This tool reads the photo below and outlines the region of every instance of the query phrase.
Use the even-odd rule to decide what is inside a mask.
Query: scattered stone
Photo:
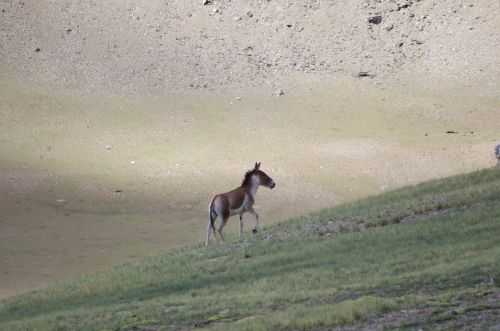
[[[203,0],[203,4],[204,6],[209,5],[210,5],[214,2],[211,0]]]
[[[290,28],[294,25],[291,24],[286,24],[286,27]]]
[[[72,30],[73,29],[70,28],[66,29],[66,33],[68,33],[68,34],[72,32]]]
[[[358,73],[357,77],[360,78],[364,78],[366,77],[371,78],[375,77],[375,75],[365,71],[362,71]]]
[[[284,90],[280,89],[276,91],[276,96],[284,96],[285,94]]]
[[[376,15],[378,16],[373,16],[368,18],[368,23],[377,25],[381,23],[382,21],[382,16],[380,15]]]
[[[39,48],[37,48],[36,47],[35,52],[39,52],[42,50]]]
[[[118,189],[113,192],[115,193],[122,193],[123,191],[124,190]]]
[[[105,148],[107,150],[111,150],[112,148],[112,146],[110,145],[106,145]]]
[[[458,134],[458,131],[453,130],[450,130],[446,131],[446,134]]]
[[[413,3],[409,2],[402,5],[399,5],[397,9],[399,11],[403,9],[409,8],[412,4]]]
[[[134,164],[137,162],[133,160],[129,162],[131,163],[130,164],[134,165]]]
[[[390,31],[393,30],[394,26],[393,24],[390,25],[385,28],[386,31]]]
[[[247,11],[246,15],[251,18],[254,16],[253,12],[251,11]]]
[[[59,203],[64,203],[67,201],[64,199],[57,199],[56,202]]]

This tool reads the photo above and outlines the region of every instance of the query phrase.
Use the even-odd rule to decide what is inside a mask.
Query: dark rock
[[[373,16],[369,18],[368,19],[368,23],[373,24],[380,24],[382,21],[382,16],[378,15],[377,16]]]
[[[372,78],[376,76],[375,75],[368,72],[362,71],[363,72],[359,72],[357,76],[359,78],[363,78],[368,77]]]
[[[203,0],[203,4],[204,6],[212,4],[214,2],[211,0]]]
[[[407,2],[409,3],[406,3],[402,5],[398,6],[397,10],[399,11],[403,9],[409,8],[412,4],[412,2]]]
[[[252,18],[254,16],[253,12],[249,11],[245,14],[249,17]]]
[[[36,47],[35,52],[39,52],[42,50],[39,48],[37,48]]]
[[[445,132],[447,133],[445,134],[458,134],[458,132],[454,130],[449,130]]]

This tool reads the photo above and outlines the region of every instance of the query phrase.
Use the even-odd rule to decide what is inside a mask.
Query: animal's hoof
[[[254,234],[258,232],[258,231],[255,227],[252,231]]]

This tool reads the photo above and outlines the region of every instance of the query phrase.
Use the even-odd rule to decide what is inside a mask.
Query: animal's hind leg
[[[205,245],[208,246],[213,230],[211,222],[211,220],[209,220],[207,230],[207,235]],[[213,234],[216,239],[216,236],[214,232]]]
[[[222,231],[227,222],[228,218],[221,218],[221,223],[219,227],[218,232],[222,240],[223,241],[224,241],[224,237],[222,233]]]

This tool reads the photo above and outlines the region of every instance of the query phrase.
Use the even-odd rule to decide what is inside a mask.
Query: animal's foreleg
[[[253,233],[257,233],[259,228],[260,228],[259,221],[259,216],[257,212],[253,209],[252,208],[249,212],[255,216],[255,219],[256,221],[254,229],[252,231]]]
[[[241,240],[243,233],[243,213],[239,215],[240,223],[240,229],[239,236],[240,240]]]

